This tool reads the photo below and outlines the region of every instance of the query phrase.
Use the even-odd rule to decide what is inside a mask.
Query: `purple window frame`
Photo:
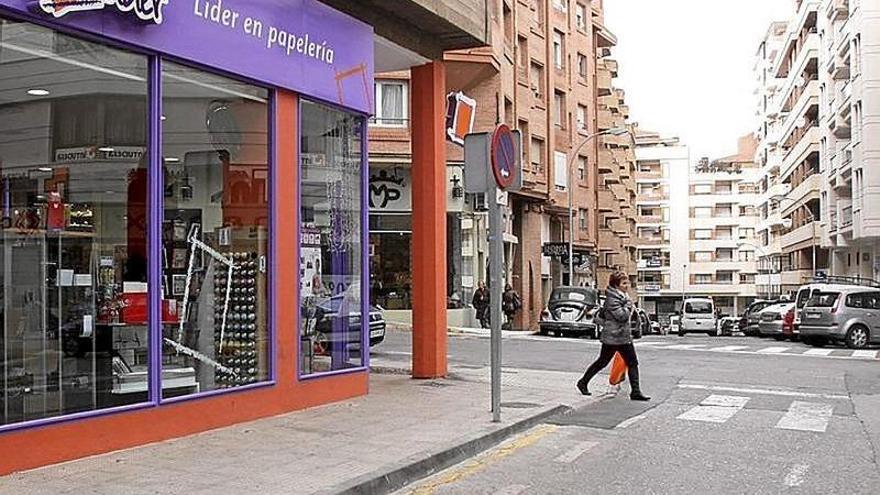
[[[179,59],[127,43],[123,43],[49,21],[44,18],[22,14],[0,6],[0,16],[13,21],[27,23],[80,39],[147,57],[147,123],[148,177],[147,192],[150,223],[147,230],[148,252],[148,299],[150,306],[148,311],[149,359],[147,400],[143,402],[0,425],[0,434],[89,419],[115,414],[159,407],[163,405],[222,395],[239,393],[277,385],[277,238],[272,232],[277,232],[277,156],[276,89],[253,79],[208,67],[195,61]],[[268,311],[269,365],[269,380],[233,388],[214,390],[165,399],[162,398],[161,379],[162,341],[161,322],[161,276],[161,226],[163,211],[158,206],[164,202],[162,164],[162,130],[161,126],[162,104],[161,70],[163,61],[168,61],[263,88],[269,91],[268,113],[269,151],[268,157],[269,199],[269,225],[272,230],[269,235],[269,257],[267,261],[269,305]]]
[[[361,117],[361,159],[360,163],[361,195],[360,203],[361,211],[361,317],[361,340],[360,345],[361,361],[360,366],[316,373],[304,374],[302,368],[303,349],[302,344],[302,311],[296,310],[296,338],[297,344],[296,375],[297,381],[307,381],[349,374],[368,372],[370,367],[370,327],[369,315],[370,311],[369,262],[369,209],[367,205],[369,190],[368,143],[368,115],[318,99],[300,95],[297,105],[297,148],[296,213],[297,222],[296,243],[296,259],[301,261],[302,207],[302,179],[303,175],[301,146],[302,140],[302,112],[303,102],[315,103],[339,111]],[[299,300],[295,302],[298,309],[301,303],[301,281],[297,281],[300,285],[297,291]]]

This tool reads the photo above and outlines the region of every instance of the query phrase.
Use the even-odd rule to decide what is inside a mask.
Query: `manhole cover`
[[[539,404],[523,402],[504,402],[500,404],[502,408],[522,409],[537,408],[542,406]]]

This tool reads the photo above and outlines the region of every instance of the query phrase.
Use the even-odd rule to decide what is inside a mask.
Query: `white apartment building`
[[[831,252],[830,274],[834,275],[880,279],[880,248],[876,245],[880,234],[880,0],[824,0],[819,11],[820,61],[819,67],[821,91],[820,113],[821,145],[823,157],[822,209],[826,219],[823,226],[823,240]]]
[[[737,154],[712,161],[704,157],[695,164],[689,178],[689,258],[685,270],[687,274],[686,290],[689,294],[712,297],[718,310],[728,315],[738,315],[756,296],[757,253],[756,230],[759,218],[756,207],[758,185],[762,171],[754,162],[756,142],[752,134],[739,139]]]
[[[825,68],[822,63],[819,27],[824,12],[821,0],[795,0],[796,14],[784,27],[774,22],[757,52],[755,68],[757,83],[759,127],[757,134],[759,140],[756,161],[761,168],[757,204],[760,220],[758,226],[759,250],[761,274],[757,277],[758,294],[763,297],[773,297],[793,291],[816,275],[828,271],[828,251],[823,248],[822,165],[828,160],[820,144],[823,132],[820,104],[821,78]]]
[[[686,285],[684,269],[688,262],[688,181],[690,156],[688,148],[680,143],[678,138],[666,138],[655,132],[640,130],[636,136],[636,193],[636,235],[634,241],[636,248],[638,291],[641,306],[650,314],[656,316],[661,323],[667,323],[669,316],[679,308]]]

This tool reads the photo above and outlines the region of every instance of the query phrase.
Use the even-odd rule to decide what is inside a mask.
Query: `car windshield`
[[[833,307],[841,294],[838,292],[816,292],[808,301],[806,305],[808,307]]]
[[[693,302],[688,302],[685,307],[685,312],[693,314],[712,314],[712,305],[710,302],[702,301],[695,301]]]
[[[550,298],[550,303],[556,303],[568,301],[573,301],[591,305],[596,305],[598,297],[597,293],[595,290],[587,288],[561,288],[553,291]]]

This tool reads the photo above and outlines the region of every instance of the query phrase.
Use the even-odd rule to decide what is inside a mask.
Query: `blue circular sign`
[[[514,137],[510,127],[504,124],[500,124],[493,133],[491,148],[491,164],[497,185],[502,190],[512,186],[516,178],[516,169],[517,155]]]

